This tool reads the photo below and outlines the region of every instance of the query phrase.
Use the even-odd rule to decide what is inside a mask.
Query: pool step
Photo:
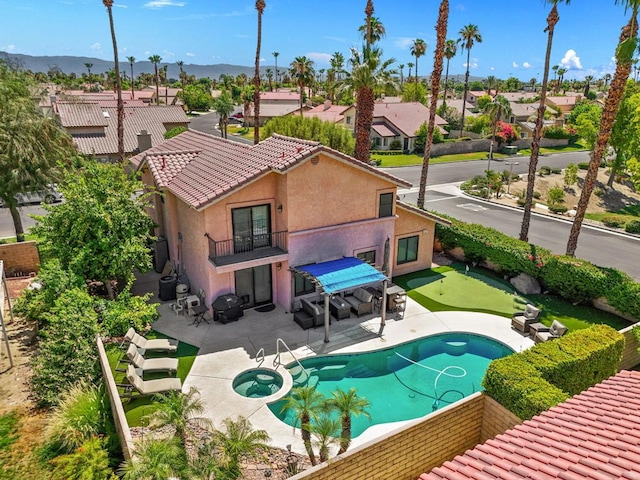
[[[294,380],[298,379],[299,377],[305,373],[304,369],[299,365],[296,365],[288,370]]]
[[[369,367],[365,365],[358,365],[350,369],[348,376],[352,378],[366,378],[375,376],[378,374],[374,370]]]
[[[444,352],[450,355],[455,356],[459,356],[464,354],[467,352],[467,348],[468,342],[466,341],[445,341],[444,344]]]

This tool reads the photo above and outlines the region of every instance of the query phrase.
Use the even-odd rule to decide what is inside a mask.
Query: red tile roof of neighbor
[[[410,187],[410,183],[316,142],[287,137],[275,134],[256,145],[247,145],[224,139],[212,135],[190,130],[133,157],[131,161],[139,170],[144,164],[148,165],[157,185],[168,189],[190,206],[198,210],[203,209],[215,201],[271,172],[283,172],[319,154],[323,153],[376,176],[381,177],[399,186]]]
[[[304,113],[306,117],[316,117],[323,121],[330,121],[334,123],[341,122],[344,118],[344,113],[353,106],[349,105],[345,106],[341,105],[335,105],[328,101],[323,104],[317,106]]]
[[[541,480],[561,479],[570,480],[640,479],[640,371],[622,371],[603,382],[498,436],[419,477],[420,480],[463,480],[467,479],[506,480],[530,479]]]
[[[374,122],[378,123],[375,119],[383,117],[400,131],[405,137],[414,137],[416,132],[424,122],[428,121],[429,109],[419,102],[403,102],[401,103],[377,103],[374,107]],[[435,124],[439,126],[448,124],[442,117],[436,115],[435,120]]]

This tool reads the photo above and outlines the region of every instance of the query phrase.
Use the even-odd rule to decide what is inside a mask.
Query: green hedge
[[[616,373],[621,358],[624,345],[624,336],[611,327],[604,325],[596,325],[589,328],[572,332],[559,339],[536,345],[529,350],[492,361],[488,368],[483,381],[485,392],[520,418],[525,420],[544,411],[600,382]]]

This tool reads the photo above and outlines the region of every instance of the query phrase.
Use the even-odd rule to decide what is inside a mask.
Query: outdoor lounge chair
[[[541,310],[530,304],[527,304],[524,311],[517,312],[512,316],[511,326],[522,333],[529,334],[529,328],[530,324],[536,322]]]
[[[180,378],[166,378],[150,380],[143,380],[140,371],[130,364],[127,368],[126,376],[129,383],[128,385],[118,385],[125,389],[125,395],[132,395],[134,389],[136,391],[142,396],[144,396],[171,391],[176,391],[181,390],[182,387]]]
[[[351,307],[351,308],[358,317],[365,314],[369,314],[373,312],[373,295],[362,288],[358,288],[350,295],[345,296],[344,299]]]
[[[568,330],[568,328],[558,321],[554,320],[550,328],[546,331],[538,331],[534,338],[534,342],[537,343],[545,342],[552,339],[558,338],[565,334]]]
[[[177,351],[179,340],[171,339],[156,339],[148,340],[135,332],[136,331],[131,327],[125,335],[124,341],[135,345],[139,348],[139,353],[143,355],[147,351],[162,351],[173,352]]]
[[[141,369],[143,373],[164,371],[176,373],[178,366],[178,358],[155,358],[147,359],[141,355],[138,349],[134,344],[130,344],[126,354],[129,360],[136,368]]]

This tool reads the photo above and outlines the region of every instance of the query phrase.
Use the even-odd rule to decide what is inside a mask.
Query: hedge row
[[[523,420],[528,419],[544,411],[602,381],[617,372],[624,345],[624,336],[611,327],[604,325],[596,325],[589,328],[574,331],[559,339],[536,345],[531,349],[492,361],[487,370],[483,384],[486,393]]]
[[[490,262],[501,273],[513,276],[523,272],[533,276],[549,291],[571,302],[588,302],[604,296],[609,304],[623,314],[640,319],[640,283],[636,282],[628,275],[616,269],[599,267],[587,261],[568,256],[556,255],[548,250],[516,239],[491,228],[476,224],[468,224],[451,218],[451,226],[436,225],[436,236],[445,250],[450,250],[459,246],[463,251],[468,262]]]

